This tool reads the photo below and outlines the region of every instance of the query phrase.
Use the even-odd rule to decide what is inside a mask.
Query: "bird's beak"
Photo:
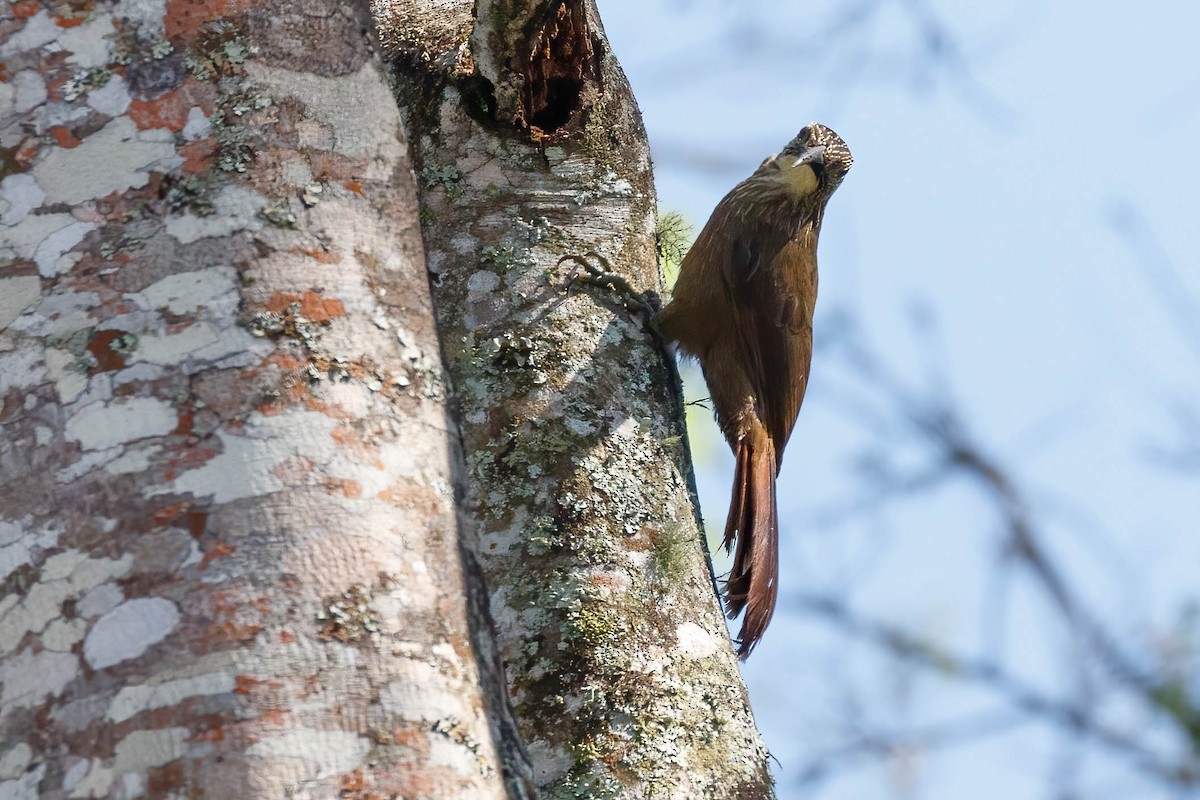
[[[808,148],[799,156],[792,166],[793,169],[807,164],[823,165],[824,155],[826,147],[823,145]]]

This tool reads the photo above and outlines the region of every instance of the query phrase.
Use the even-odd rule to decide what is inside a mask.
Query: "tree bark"
[[[477,665],[455,507],[452,439],[404,129],[371,41],[367,3],[214,2],[22,3],[8,4],[0,35],[0,157],[0,404],[0,683],[0,797],[506,797],[521,781],[492,734],[502,728]]]
[[[375,10],[413,140],[424,234],[443,349],[453,385],[467,461],[467,511],[480,525],[479,557],[487,583],[513,709],[543,797],[770,797],[770,778],[713,588],[695,512],[677,376],[645,325],[600,293],[569,284],[572,267],[560,258],[595,251],[642,287],[662,287],[655,254],[655,201],[647,139],[632,93],[607,43],[594,2],[518,0],[447,3],[443,0],[376,0]]]
[[[376,56],[366,3],[152,0],[66,4],[19,0],[0,19],[0,738],[0,797],[770,797],[770,780],[700,545],[674,372],[642,324],[606,297],[568,285],[560,257],[596,250],[644,286],[657,286],[651,166],[641,119],[590,2],[542,2],[384,1],[373,7],[402,114]]]

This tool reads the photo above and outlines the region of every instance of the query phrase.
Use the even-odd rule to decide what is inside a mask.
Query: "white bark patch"
[[[468,292],[472,295],[489,295],[499,286],[500,280],[500,276],[493,272],[489,271],[477,271],[468,278],[467,284]]]
[[[676,629],[677,644],[680,652],[689,658],[696,659],[706,658],[719,650],[717,642],[701,627],[697,624],[689,621],[682,624]]]
[[[96,228],[93,223],[81,222],[73,222],[55,231],[40,242],[33,254],[33,259],[37,265],[39,274],[46,277],[50,277],[67,272],[74,265],[74,260],[62,257],[83,240],[87,233]]]
[[[12,388],[21,389],[38,385],[45,379],[47,371],[39,345],[33,341],[27,340],[15,349],[7,353],[0,354],[0,396],[5,396]]]
[[[104,469],[112,474],[140,473],[149,468],[151,463],[151,457],[162,449],[154,446],[137,449],[127,449],[124,454],[104,465]]]
[[[173,274],[153,284],[132,297],[136,299],[144,299],[146,309],[156,309],[166,307],[174,314],[180,315],[208,304],[211,300],[227,293],[234,293],[237,287],[237,272],[231,267],[219,267],[210,269]]]
[[[104,86],[91,90],[87,97],[87,105],[93,109],[107,116],[115,117],[124,113],[130,104],[131,100],[126,83],[121,76],[113,74]]]
[[[91,767],[85,777],[70,787],[70,798],[86,798],[107,797],[113,782],[114,776],[112,770],[103,766],[101,760],[97,759],[90,762],[83,762]],[[76,778],[76,770],[72,770],[72,779]]]
[[[180,727],[134,731],[125,736],[114,748],[115,755],[112,770],[117,775],[128,772],[143,772],[151,768],[165,765],[183,756],[186,751],[186,742],[190,734],[187,728]]]
[[[172,142],[161,137],[141,136],[132,120],[127,117],[118,117],[74,148],[51,148],[49,155],[32,168],[31,173],[45,192],[48,202],[74,205],[115,192],[144,186],[149,178],[148,167],[160,161],[178,159]]]
[[[13,324],[13,328],[34,336],[42,338],[76,331],[90,326],[94,323],[89,312],[99,305],[98,296],[92,292],[80,292],[64,291],[60,288],[52,293],[44,294],[39,305],[21,317]],[[4,239],[0,236],[0,255],[3,255]]]
[[[62,783],[62,788],[69,792],[77,786],[83,779],[86,775],[91,762],[87,759],[72,756],[68,756],[64,763],[66,767],[64,771]],[[73,793],[69,796],[78,796]]]
[[[48,347],[44,354],[45,361],[50,377],[55,383],[56,389],[63,404],[69,404],[78,398],[87,387],[87,377],[84,372],[76,368],[76,357],[69,352]]]
[[[83,639],[86,629],[86,621],[79,619],[67,620],[59,618],[48,624],[40,639],[41,644],[49,651],[62,652],[70,652],[73,646]]]
[[[189,697],[232,693],[236,685],[233,673],[214,673],[168,681],[159,684],[132,686],[121,689],[111,703],[107,712],[108,718],[115,722],[122,722],[143,711],[174,706]]]
[[[387,79],[381,75],[375,60],[368,60],[356,74],[331,78],[267,66],[255,61],[247,63],[247,71],[253,80],[266,85],[273,96],[292,96],[306,105],[306,120],[324,124],[332,131],[334,151],[354,158],[380,159],[382,163],[373,163],[367,172],[389,174],[404,155],[400,129],[379,126],[380,116],[362,113],[362,108],[382,108],[395,102],[390,93]]]
[[[465,706],[459,695],[448,688],[441,669],[422,661],[409,660],[395,663],[394,672],[400,678],[388,684],[381,693],[380,702],[385,711],[406,720],[434,720],[450,717],[469,719],[472,711]]]
[[[20,742],[0,755],[0,779],[6,780],[15,778],[22,774],[33,758],[32,748],[24,742]]]
[[[0,697],[0,718],[11,709],[17,707],[30,707],[41,703],[45,698],[56,696],[75,678],[79,671],[79,658],[72,653],[60,653],[44,650],[35,654],[28,649],[6,660],[0,667],[0,680],[3,684],[3,691]]]
[[[48,94],[44,79],[40,74],[32,70],[25,70],[13,76],[12,81],[15,92],[13,99],[13,111],[20,114],[25,113],[42,104],[47,98]]]
[[[211,121],[199,106],[193,106],[189,110],[186,122],[182,134],[185,141],[195,141],[206,138],[211,133]]]
[[[462,776],[468,777],[478,773],[483,762],[480,756],[466,743],[439,736],[430,740],[429,745],[429,760],[431,764],[445,767]]]
[[[41,796],[39,788],[45,774],[46,764],[41,764],[34,769],[22,775],[17,779],[0,783],[0,800],[37,800]]]
[[[213,201],[213,213],[202,217],[191,214],[170,217],[165,221],[166,232],[185,245],[203,238],[224,237],[241,230],[257,231],[263,227],[264,221],[258,213],[266,205],[266,199],[261,195],[243,187],[231,184],[222,188]]]
[[[67,439],[80,442],[84,450],[101,450],[145,438],[164,435],[178,426],[178,416],[169,403],[153,398],[130,398],[106,404],[97,403],[84,407],[66,422],[64,434]]]
[[[92,13],[97,13],[96,17],[82,24],[67,30],[59,36],[59,44],[71,54],[66,61],[83,68],[102,67],[111,62],[112,50],[112,39],[115,33],[111,15],[96,12]]]
[[[24,215],[20,221],[8,228],[0,239],[0,258],[13,258],[31,260],[43,241],[57,231],[77,223],[75,219],[67,214]]]
[[[293,766],[288,778],[289,783],[303,782],[350,771],[362,765],[371,748],[369,739],[348,732],[323,730],[300,729],[294,730],[277,737],[262,739],[247,748],[246,755],[251,761],[258,760],[270,763],[291,762]]]
[[[40,207],[46,196],[33,177],[26,173],[11,174],[0,182],[0,223],[9,226],[13,226],[25,219],[31,211]]]
[[[101,669],[141,655],[151,646],[165,638],[179,623],[179,613],[174,603],[163,598],[138,598],[122,604],[98,619],[84,641],[84,657],[93,668]]]
[[[101,616],[114,608],[124,601],[124,594],[119,585],[114,582],[107,582],[94,587],[79,600],[76,607],[77,614],[84,619],[90,619]]]
[[[35,276],[16,276],[18,277],[0,278],[0,328],[4,328],[14,321],[28,308],[35,304],[40,298],[40,279]]]
[[[343,451],[332,435],[335,421],[325,414],[304,410],[294,410],[268,417],[255,416],[248,419],[240,436],[218,431],[222,452],[201,466],[183,473],[170,483],[148,488],[150,494],[176,493],[210,497],[218,503],[249,497],[263,496],[296,485],[313,485],[327,478],[354,480],[359,485],[362,497],[370,498],[386,488],[400,475],[413,475],[419,468],[415,454],[402,442],[395,442],[381,448],[378,454],[382,469],[372,462],[364,462],[351,452]],[[289,478],[289,464],[308,463],[320,466],[305,473],[306,477]]]
[[[51,557],[42,565],[40,581],[31,587],[23,599],[13,594],[0,602],[0,656],[14,651],[27,633],[41,633],[50,621],[60,617],[63,602],[128,571],[129,560],[117,561],[109,559],[91,559],[77,550],[70,550]]]
[[[283,454],[272,455],[273,451],[286,447],[275,443],[249,439],[242,436],[232,436],[222,431],[217,432],[222,445],[222,453],[201,466],[184,473],[169,484],[150,489],[150,494],[177,493],[189,493],[196,496],[210,495],[215,503],[226,503],[232,500],[269,494],[283,488],[283,481],[269,471],[285,459]]]
[[[54,22],[50,17],[47,11],[42,10],[27,20],[23,28],[0,45],[0,57],[7,57],[34,49],[55,40],[62,30]]]
[[[188,358],[202,362],[205,366],[236,354],[249,354],[256,345],[262,345],[260,341],[240,327],[218,328],[205,323],[196,323],[175,334],[156,335],[148,334],[142,336],[134,353],[137,362],[145,362],[165,366],[183,367],[185,372],[194,372],[183,362]]]

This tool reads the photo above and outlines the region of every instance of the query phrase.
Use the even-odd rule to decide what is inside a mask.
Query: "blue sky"
[[[642,108],[654,152],[660,204],[701,225],[720,196],[810,120],[826,122],[848,140],[857,163],[830,206],[821,238],[817,346],[836,309],[852,310],[887,367],[919,388],[931,362],[939,365],[975,437],[1008,468],[1045,522],[1045,543],[1091,608],[1138,653],[1152,651],[1196,589],[1200,557],[1200,472],[1164,469],[1148,453],[1181,440],[1171,412],[1177,404],[1200,414],[1200,313],[1200,229],[1195,189],[1200,183],[1200,61],[1195,56],[1200,7],[1152,0],[1138,5],[1018,2],[968,7],[944,2],[927,7],[950,44],[938,65],[921,56],[930,28],[914,22],[914,0],[855,3],[700,0],[600,1],[605,27]],[[860,487],[849,467],[870,436],[846,418],[836,366],[819,357],[783,470],[783,592],[838,590],[865,614],[901,625],[958,651],[995,656],[1047,692],[1069,692],[1078,684],[1070,638],[1027,579],[997,577],[1001,532],[993,508],[965,483],[910,498],[863,519],[834,527],[818,525],[818,511]],[[884,728],[937,724],[980,709],[1005,709],[992,695],[888,664],[867,645],[834,635],[828,626],[785,606],[745,670],[760,725],[779,761],[780,797],[874,798],[1049,797],[1060,776],[1074,773],[1080,797],[1163,797],[1115,756],[1051,737],[1054,729],[1031,724],[954,748],[856,762],[814,791],[803,792],[794,780],[806,761],[841,740],[847,709],[861,707]],[[718,436],[696,430],[701,495],[709,525],[724,521],[733,464]],[[1096,700],[1113,724],[1144,728],[1144,722],[1117,697]],[[823,33],[833,16],[855,6],[871,12],[839,37]],[[913,331],[915,307],[936,321],[936,347]],[[896,457],[919,461],[919,448]],[[688,388],[704,396],[697,374]]]

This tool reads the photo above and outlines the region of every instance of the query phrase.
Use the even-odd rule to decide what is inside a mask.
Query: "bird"
[[[778,592],[779,536],[776,484],[782,458],[806,393],[812,357],[813,318],[817,293],[817,243],[827,203],[854,163],[851,152],[841,137],[823,124],[811,123],[723,197],[683,259],[670,299],[653,320],[661,336],[701,365],[719,427],[736,456],[735,477],[722,546],[734,557],[724,590],[726,611],[731,620],[745,612],[736,642],[738,655],[744,661],[761,639],[773,615]]]

